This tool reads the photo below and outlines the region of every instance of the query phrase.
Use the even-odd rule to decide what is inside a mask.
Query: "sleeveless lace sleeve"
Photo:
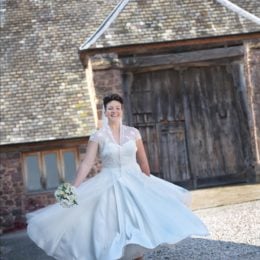
[[[138,129],[134,128],[135,132],[135,140],[142,139],[141,135]]]
[[[142,139],[142,137],[139,130],[137,128],[136,131],[136,138],[135,136],[136,140],[141,139]]]
[[[131,127],[130,130],[130,134],[132,138],[133,139],[137,141],[137,140],[142,138],[140,133],[139,130],[133,127]]]
[[[94,141],[92,142],[100,143],[100,136],[99,131],[94,132],[96,133],[91,134],[90,139],[89,137],[89,141]]]

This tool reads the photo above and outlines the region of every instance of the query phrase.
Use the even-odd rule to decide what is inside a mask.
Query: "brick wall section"
[[[88,88],[86,82],[84,70],[78,56],[78,49],[85,39],[93,33],[118,2],[118,0],[98,1],[81,0],[63,1],[57,0],[43,1],[13,0],[11,1],[1,1],[1,18],[0,22],[1,32],[0,62],[1,70],[1,96],[0,101],[1,117],[1,144],[35,142],[33,141],[60,139],[74,137],[87,136],[95,126]]]
[[[103,99],[104,96],[113,93],[117,93],[121,95],[123,94],[122,87],[122,81],[121,70],[117,69],[112,69],[106,70],[108,69],[104,70],[95,70],[94,73],[94,77],[93,77],[96,95],[97,113],[98,111],[99,126],[101,126],[102,115]]]
[[[255,164],[256,180],[258,183],[260,180],[260,77],[259,73],[260,69],[260,40],[252,40],[244,42],[245,50],[245,71],[247,87],[248,98],[248,102],[250,107],[251,114],[249,120],[250,126],[251,128],[252,146]]]
[[[0,233],[4,230],[10,230],[19,228],[24,226],[24,220],[23,216],[24,208],[24,201],[25,197],[23,180],[21,172],[21,163],[20,156],[21,156],[19,152],[10,152],[8,153],[0,153],[0,202],[1,206],[0,227]]]
[[[255,137],[256,156],[257,170],[257,179],[260,180],[260,72],[260,41],[251,43],[248,44],[249,50],[248,60],[249,70],[249,85],[252,89],[252,106],[254,118],[255,127],[254,131]]]

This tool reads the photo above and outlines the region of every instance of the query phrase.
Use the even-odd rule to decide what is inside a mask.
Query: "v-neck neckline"
[[[123,132],[122,128],[122,124],[120,124],[119,129],[119,142],[117,142],[114,135],[113,136],[113,132],[110,126],[108,125],[109,132],[111,136],[113,142],[117,145],[121,146],[122,142],[122,130]]]

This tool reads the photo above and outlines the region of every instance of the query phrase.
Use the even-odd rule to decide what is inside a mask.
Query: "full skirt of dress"
[[[160,245],[172,245],[192,235],[201,236],[208,235],[207,229],[201,221],[188,207],[190,203],[190,192],[178,186],[151,175],[147,176],[141,172],[140,168],[137,164],[130,167],[110,168],[104,168],[99,174],[83,183],[77,190],[78,204],[71,208],[63,208],[57,203],[30,213],[26,215],[28,224],[27,231],[30,238],[49,255],[57,259],[68,260],[113,260],[120,259],[129,260],[139,256],[148,250],[153,249]]]

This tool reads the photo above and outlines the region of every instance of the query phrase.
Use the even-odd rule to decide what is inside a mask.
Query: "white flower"
[[[54,194],[57,201],[58,202],[59,202],[62,207],[67,207],[65,208],[71,207],[78,204],[77,201],[77,199],[75,187],[74,187],[69,183],[64,183],[60,185],[59,185],[57,189]]]

